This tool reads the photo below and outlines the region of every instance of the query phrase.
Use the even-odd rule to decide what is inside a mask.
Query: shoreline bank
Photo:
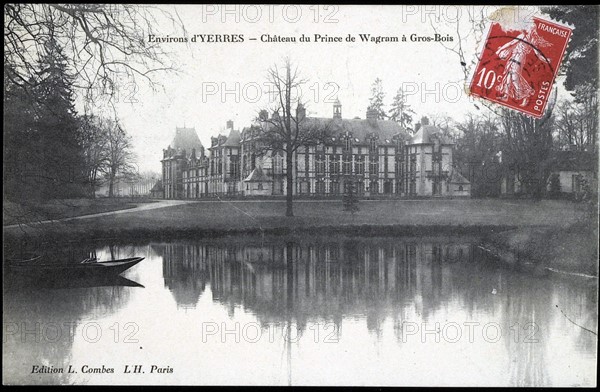
[[[473,199],[469,200],[391,201],[374,201],[360,204],[360,212],[349,214],[331,202],[310,202],[296,201],[294,205],[295,217],[285,217],[285,202],[159,202],[140,208],[102,214],[83,219],[77,218],[32,226],[3,227],[5,241],[13,245],[23,242],[58,244],[72,242],[109,241],[115,243],[194,238],[213,238],[244,235],[316,235],[325,237],[337,233],[351,236],[380,237],[447,235],[476,235],[482,238],[481,246],[494,249],[509,264],[531,264],[560,270],[597,276],[597,226],[593,217],[573,203],[562,201],[545,201],[539,202],[490,199]]]

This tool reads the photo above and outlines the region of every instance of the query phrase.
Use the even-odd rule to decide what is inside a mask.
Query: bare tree
[[[555,99],[550,98],[549,107],[545,115],[540,119],[535,119],[509,109],[503,109],[501,121],[507,152],[518,168],[520,180],[524,188],[524,192],[531,195],[536,199],[541,198],[545,191],[551,168],[550,152],[552,148],[552,130],[554,126],[554,119],[552,115]]]
[[[85,115],[80,118],[80,127],[79,136],[85,162],[85,171],[86,181],[88,188],[89,197],[95,197],[95,192],[100,182],[99,176],[106,168],[109,161],[108,150],[108,144],[109,144],[107,124],[106,120],[93,115]]]
[[[285,58],[282,66],[275,65],[268,70],[267,80],[273,87],[274,105],[267,110],[261,110],[257,119],[260,124],[257,139],[258,144],[275,152],[281,151],[285,154],[286,170],[286,216],[293,216],[293,156],[299,147],[324,141],[328,134],[330,126],[316,121],[311,121],[307,117],[301,94],[301,86],[309,82],[300,75],[297,66],[293,65],[289,58]],[[273,116],[268,117],[269,111]]]
[[[156,87],[156,83],[151,77],[155,71],[174,69],[167,54],[159,44],[152,44],[147,41],[148,35],[153,33],[161,17],[170,20],[177,29],[182,28],[185,33],[182,23],[160,8],[144,5],[110,4],[4,4],[4,36],[5,70],[8,69],[7,78],[13,83],[27,89],[31,87],[37,73],[36,59],[40,57],[41,49],[47,41],[54,40],[65,49],[65,53],[70,60],[68,66],[75,80],[74,87],[83,89],[84,97],[90,99],[99,94],[114,94],[118,87],[118,77],[123,76],[132,81],[141,78],[147,81],[152,87]]]
[[[114,197],[114,188],[115,182],[119,175],[128,176],[136,171],[132,163],[133,154],[131,150],[132,147],[130,138],[118,122],[107,120],[106,133],[107,131],[106,158],[107,162],[104,168],[104,172],[108,180],[109,186],[108,197]]]

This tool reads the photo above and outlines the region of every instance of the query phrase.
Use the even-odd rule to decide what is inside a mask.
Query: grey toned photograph
[[[597,386],[598,269],[598,160],[599,6],[304,5],[132,4],[35,4],[4,4],[3,193],[3,385],[346,386],[593,387]]]

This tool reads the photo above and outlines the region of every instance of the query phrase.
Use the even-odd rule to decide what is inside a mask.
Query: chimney
[[[233,128],[233,122],[232,120],[228,120],[226,123],[226,129],[228,129],[232,130]]]
[[[377,110],[370,108],[368,108],[366,114],[366,118],[368,119],[372,119],[376,120],[378,116],[378,114]]]
[[[333,109],[333,116],[334,120],[336,118],[341,119],[342,117],[342,106],[340,101],[336,97],[336,101],[334,102]]]
[[[428,117],[424,116],[421,119],[421,125],[429,125],[429,121]]]

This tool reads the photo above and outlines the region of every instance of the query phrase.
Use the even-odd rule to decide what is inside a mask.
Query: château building
[[[350,183],[358,195],[364,197],[392,196],[401,197],[433,196],[448,197],[470,197],[470,183],[453,168],[453,143],[423,116],[413,135],[393,121],[376,119],[376,111],[368,110],[365,118],[342,119],[342,104],[336,100],[331,118],[306,117],[302,124],[313,129],[327,129],[328,138],[320,142],[299,147],[293,157],[293,191],[295,195],[318,196],[342,195]],[[260,129],[256,124],[237,131],[232,121],[227,121],[227,134],[211,138],[211,146],[205,151],[194,128],[177,128],[173,143],[162,152],[164,198],[188,198],[284,195],[286,176],[285,156],[259,144]],[[305,109],[300,105],[297,110],[302,117]]]

